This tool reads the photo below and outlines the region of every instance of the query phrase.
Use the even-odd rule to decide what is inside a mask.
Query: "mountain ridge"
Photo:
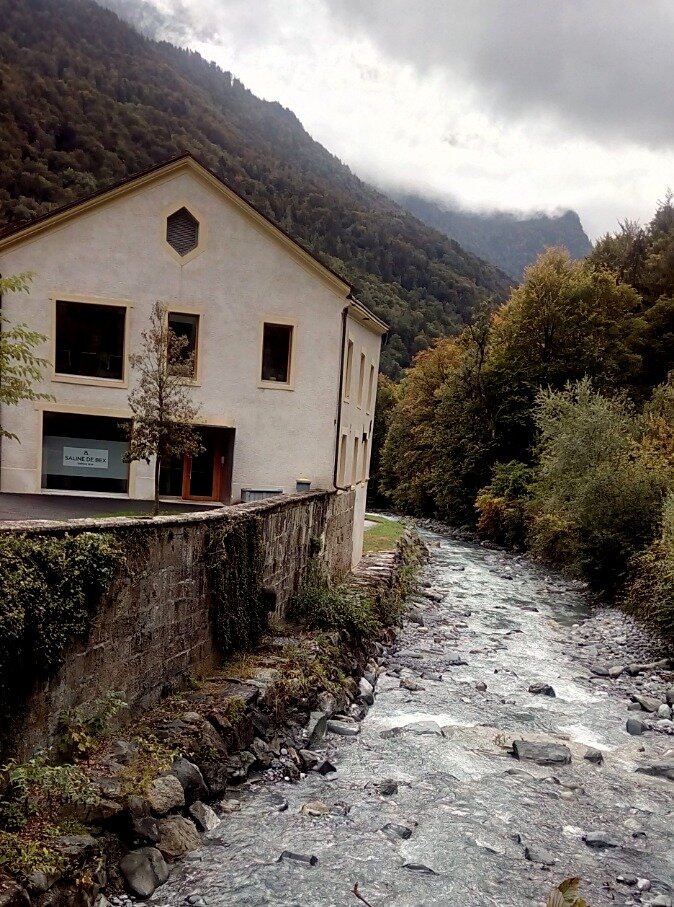
[[[452,207],[445,203],[411,192],[391,192],[390,196],[425,223],[460,243],[462,247],[483,259],[491,262],[518,282],[522,280],[525,270],[548,246],[564,246],[575,260],[583,258],[592,251],[592,245],[582,226],[579,214],[570,209],[552,215],[544,212],[537,212],[529,215],[506,211],[481,212]]]

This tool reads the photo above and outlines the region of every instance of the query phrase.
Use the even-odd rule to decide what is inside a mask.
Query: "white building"
[[[172,329],[188,337],[196,358],[192,387],[205,451],[197,457],[172,463],[162,470],[161,493],[166,498],[233,503],[273,493],[290,493],[307,488],[356,488],[356,528],[364,515],[381,338],[387,326],[354,298],[351,286],[316,259],[192,157],[186,155],[0,236],[0,274],[33,273],[30,294],[5,294],[1,309],[10,323],[22,322],[50,338],[38,352],[51,364],[41,388],[54,399],[2,409],[1,424],[21,440],[2,444],[0,488],[3,492],[119,495],[149,500],[153,494],[153,466],[144,462],[125,464],[128,394],[135,381],[129,363],[157,299],[167,308]],[[354,559],[359,559],[363,533],[355,532]]]

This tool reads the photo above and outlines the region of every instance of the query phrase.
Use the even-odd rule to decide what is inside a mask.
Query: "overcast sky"
[[[471,208],[533,210],[576,209],[591,239],[615,227],[618,218],[649,220],[657,201],[674,181],[674,0],[151,0],[172,22],[164,37],[191,47],[233,73],[256,94],[293,109],[311,135],[348,164],[360,176],[380,186],[410,189]]]

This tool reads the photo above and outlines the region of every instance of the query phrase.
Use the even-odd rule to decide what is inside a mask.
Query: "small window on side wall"
[[[182,207],[167,218],[166,225],[166,241],[182,258],[197,248],[199,240],[199,223],[196,219],[186,208]]]
[[[290,385],[291,373],[291,364],[293,337],[293,326],[285,324],[265,323],[263,329],[261,376],[262,382],[271,382],[283,385]]]
[[[182,342],[180,357],[184,363],[191,359],[191,373],[185,375],[194,379],[197,374],[197,358],[199,327],[199,314],[168,312],[168,327]]]

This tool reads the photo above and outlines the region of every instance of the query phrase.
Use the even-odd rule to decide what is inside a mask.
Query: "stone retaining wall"
[[[218,656],[213,639],[204,550],[209,528],[253,514],[261,521],[265,560],[262,579],[264,587],[276,593],[276,612],[281,616],[301,584],[309,557],[317,551],[334,580],[348,574],[351,565],[354,497],[353,492],[313,492],[185,515],[160,516],[152,519],[122,518],[5,524],[0,530],[35,535],[114,531],[120,535],[133,532],[140,561],[131,572],[120,570],[94,618],[87,638],[72,646],[58,675],[34,691],[27,704],[24,720],[14,736],[18,755],[25,756],[52,741],[60,715],[79,705],[87,710],[109,690],[121,691],[131,707],[146,708],[179,685],[186,675],[212,667]]]

